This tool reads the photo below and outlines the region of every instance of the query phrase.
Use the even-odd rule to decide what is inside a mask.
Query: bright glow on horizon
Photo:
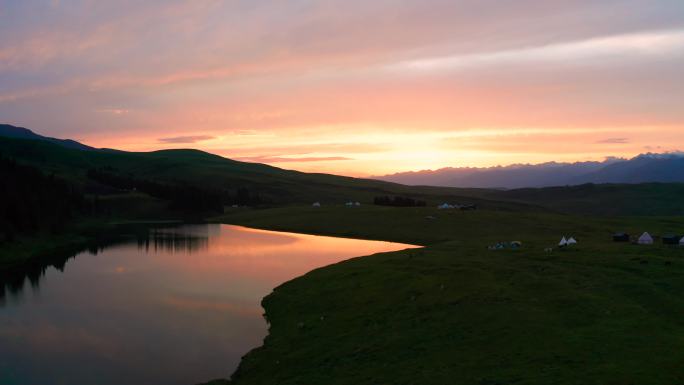
[[[141,151],[171,148],[197,148],[239,160],[269,163],[283,168],[361,176],[446,167],[487,166],[554,161],[602,160],[607,156],[629,157],[646,152],[684,150],[684,79],[684,7],[676,0],[594,2],[590,1],[557,2],[522,0],[510,3],[475,1],[419,0],[267,2],[200,0],[167,0],[100,2],[80,0],[30,1],[0,3],[0,122],[24,126],[45,135],[77,139],[91,145]]]
[[[132,142],[122,142],[116,147],[136,151],[178,148],[198,148],[236,160],[272,164],[283,168],[332,173],[363,177],[405,171],[431,169],[446,167],[487,167],[520,163],[540,163],[552,161],[566,162],[583,161],[601,161],[610,156],[621,157],[632,157],[644,152],[669,152],[679,150],[677,146],[660,146],[652,137],[652,131],[660,132],[668,141],[676,143],[682,134],[679,126],[644,127],[611,128],[517,129],[483,129],[454,132],[449,131],[426,133],[395,132],[389,138],[381,134],[370,134],[330,143],[327,133],[318,137],[297,137],[291,138],[265,134],[253,135],[246,134],[221,137],[206,136],[195,143],[185,144],[172,141],[149,144],[147,140]],[[85,140],[99,147],[112,142],[113,138],[103,138],[101,142]],[[339,127],[338,132],[351,132],[353,128]]]

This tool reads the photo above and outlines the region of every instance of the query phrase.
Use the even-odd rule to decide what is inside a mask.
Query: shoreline
[[[208,219],[208,223],[213,223],[247,227],[260,230],[330,237],[350,239],[360,239],[364,240],[404,244],[415,247],[380,254],[387,254],[402,253],[409,250],[426,249],[431,245],[412,243],[391,239],[365,236],[364,234],[351,234],[342,232],[318,231],[307,231],[300,228],[275,225],[258,225],[237,221],[230,221],[230,212],[222,216]],[[245,359],[265,348],[268,340],[271,336],[271,324],[269,314],[269,306],[265,305],[271,300],[279,288],[293,281],[301,279],[314,271],[328,268],[335,265],[357,259],[370,257],[373,255],[364,255],[347,260],[320,267],[304,274],[293,278],[273,288],[272,292],[262,298],[261,305],[264,311],[264,318],[269,326],[268,332],[260,346],[256,346],[244,354],[238,366],[229,379],[214,379],[207,382],[203,382],[195,385],[230,385],[234,383],[234,377],[239,378],[241,369]]]
[[[655,373],[684,374],[684,370],[667,369],[659,358],[666,351],[681,351],[676,337],[684,335],[667,311],[683,304],[669,293],[684,290],[680,277],[682,250],[663,246],[641,247],[610,242],[609,235],[614,226],[631,231],[644,227],[661,232],[684,225],[680,217],[644,218],[592,218],[556,215],[545,216],[483,211],[476,213],[444,213],[429,209],[387,209],[370,207],[354,211],[344,208],[311,209],[298,207],[234,213],[207,219],[208,223],[236,225],[265,230],[422,245],[421,248],[361,256],[312,270],[279,285],[260,301],[269,330],[261,345],[246,352],[230,379],[216,379],[199,385],[346,383],[392,383],[399,375],[411,383],[440,384],[458,371],[467,384],[489,372],[493,381],[504,382],[514,377],[531,384],[546,383],[552,379],[539,370],[541,358],[558,368],[559,384],[570,384],[571,378],[595,379],[596,373],[565,362],[565,357],[576,357],[579,363],[591,360],[606,373],[596,378],[655,378],[653,384],[666,384],[667,376],[653,377]],[[100,244],[105,233],[112,242],[135,235],[135,229],[148,228],[159,221],[141,221],[87,227],[66,237],[62,248],[49,248],[50,255],[59,249],[65,254]],[[575,235],[582,243],[575,250],[546,253],[543,249],[560,234]],[[522,251],[493,251],[485,249],[488,242],[510,238],[523,240]],[[639,331],[656,324],[670,328],[648,329],[654,345],[640,343]],[[489,359],[507,360],[507,366],[487,367]],[[37,266],[50,261],[32,256],[30,265]],[[643,360],[641,373],[632,370],[637,360]],[[639,348],[624,352],[619,347],[625,343]],[[551,345],[556,349],[553,356],[544,355]],[[427,375],[415,368],[430,369]],[[684,358],[684,354],[675,354],[673,359]],[[403,370],[389,370],[398,364]],[[448,363],[448,370],[438,365]]]
[[[525,214],[482,211],[475,214],[403,209],[389,211],[371,207],[356,211],[343,208],[312,209],[301,207],[225,214],[210,221],[261,229],[425,245],[420,249],[365,256],[322,267],[280,285],[261,301],[270,328],[262,345],[247,352],[230,379],[214,380],[200,385],[347,383],[401,383],[439,384],[453,382],[457,372],[463,383],[476,383],[485,376],[493,382],[504,383],[513,379],[532,384],[549,383],[570,384],[577,378],[591,380],[617,378],[654,379],[654,373],[662,373],[668,365],[658,357],[682,347],[669,333],[652,331],[650,338],[660,345],[640,344],[639,334],[630,331],[671,323],[666,311],[654,309],[647,317],[635,311],[634,304],[644,307],[670,297],[668,287],[679,287],[683,283],[676,278],[682,250],[658,245],[648,248],[613,243],[609,235],[616,228],[632,231],[646,227],[660,232],[684,224],[680,218],[592,218],[581,216]],[[572,234],[583,242],[575,250],[544,252],[563,234]],[[523,250],[489,251],[486,244],[510,238],[523,240]],[[594,361],[603,374],[565,362],[566,357],[576,357],[577,362]],[[667,376],[684,374],[681,370],[671,370],[652,383],[667,384]],[[549,378],[542,369],[550,364],[562,371]],[[506,360],[507,364],[488,367],[490,360]],[[667,282],[667,286],[653,287],[654,279]],[[641,346],[626,353],[620,345]],[[616,290],[626,284],[639,289],[626,291]],[[544,354],[554,345],[554,355]],[[439,218],[428,220],[428,213]]]

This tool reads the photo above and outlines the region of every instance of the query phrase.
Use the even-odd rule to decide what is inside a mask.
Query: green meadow
[[[310,272],[279,287],[262,301],[271,330],[263,345],[246,355],[230,384],[675,384],[684,382],[684,249],[657,244],[648,246],[612,242],[611,233],[621,230],[636,234],[646,231],[656,235],[684,231],[684,217],[594,217],[535,212],[438,210],[434,208],[390,208],[367,206],[348,208],[337,204],[319,208],[295,207],[260,210],[234,210],[214,221],[267,229],[403,242],[425,247],[357,258]],[[524,243],[520,250],[487,250],[489,244],[517,240]],[[575,236],[579,241],[578,246],[562,250],[554,247],[563,236]]]

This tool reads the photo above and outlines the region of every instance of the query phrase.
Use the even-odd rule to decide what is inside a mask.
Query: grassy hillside
[[[265,198],[269,202],[275,204],[310,203],[317,201],[324,203],[341,203],[351,200],[369,202],[377,195],[408,195],[426,200],[431,204],[447,201],[485,205],[491,208],[508,209],[527,208],[528,204],[492,202],[468,190],[426,187],[410,187],[385,182],[324,174],[315,174],[292,171],[255,163],[239,162],[196,150],[169,150],[140,153],[109,150],[101,151],[82,151],[70,149],[43,141],[0,138],[0,154],[37,166],[43,170],[63,176],[79,183],[89,182],[86,176],[88,169],[107,168],[118,174],[165,182],[180,182],[215,190],[235,191],[241,187],[245,187]]]
[[[324,204],[345,202],[351,200],[369,203],[378,195],[404,195],[427,201],[430,206],[445,202],[477,204],[488,209],[523,211],[546,211],[606,215],[684,215],[684,184],[594,185],[571,186],[535,189],[497,190],[415,186],[407,186],[374,180],[298,172],[255,163],[240,162],[196,150],[169,150],[139,153],[112,150],[86,151],[75,150],[43,141],[0,138],[0,155],[32,164],[49,173],[54,173],[81,184],[93,184],[86,176],[88,170],[106,168],[118,174],[168,183],[185,183],[195,186],[234,194],[240,188],[246,188],[264,198],[265,202],[275,205],[320,202]]]
[[[598,218],[551,214],[478,211],[471,212],[441,211],[431,208],[357,208],[331,207],[318,209],[290,207],[281,209],[238,211],[227,214],[220,221],[264,228],[391,240],[426,245],[426,248],[359,258],[319,269],[276,288],[263,302],[271,329],[263,347],[253,350],[244,359],[231,384],[640,384],[679,384],[684,378],[684,318],[681,310],[684,306],[684,249],[656,245],[649,247],[612,243],[610,234],[615,231],[664,233],[684,231],[684,218]],[[576,248],[548,253],[543,250],[556,244],[562,235],[577,237],[581,242]],[[490,251],[486,247],[496,241],[522,240],[523,249]]]

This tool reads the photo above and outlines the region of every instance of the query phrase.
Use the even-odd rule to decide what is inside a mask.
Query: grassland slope
[[[634,233],[647,230],[655,234],[684,230],[683,218],[600,218],[539,213],[439,211],[431,208],[413,209],[379,208],[349,209],[344,207],[313,209],[307,207],[232,212],[218,221],[272,229],[389,240],[429,245],[425,248],[358,258],[310,272],[275,289],[263,302],[271,330],[263,346],[247,354],[230,384],[640,384],[679,384],[684,377],[684,318],[681,310],[684,306],[684,250],[660,245],[645,247],[611,242],[610,233],[620,230]],[[576,248],[548,253],[543,250],[556,244],[562,235],[578,237],[580,244]],[[488,244],[509,240],[522,240],[523,249],[489,251]]]

